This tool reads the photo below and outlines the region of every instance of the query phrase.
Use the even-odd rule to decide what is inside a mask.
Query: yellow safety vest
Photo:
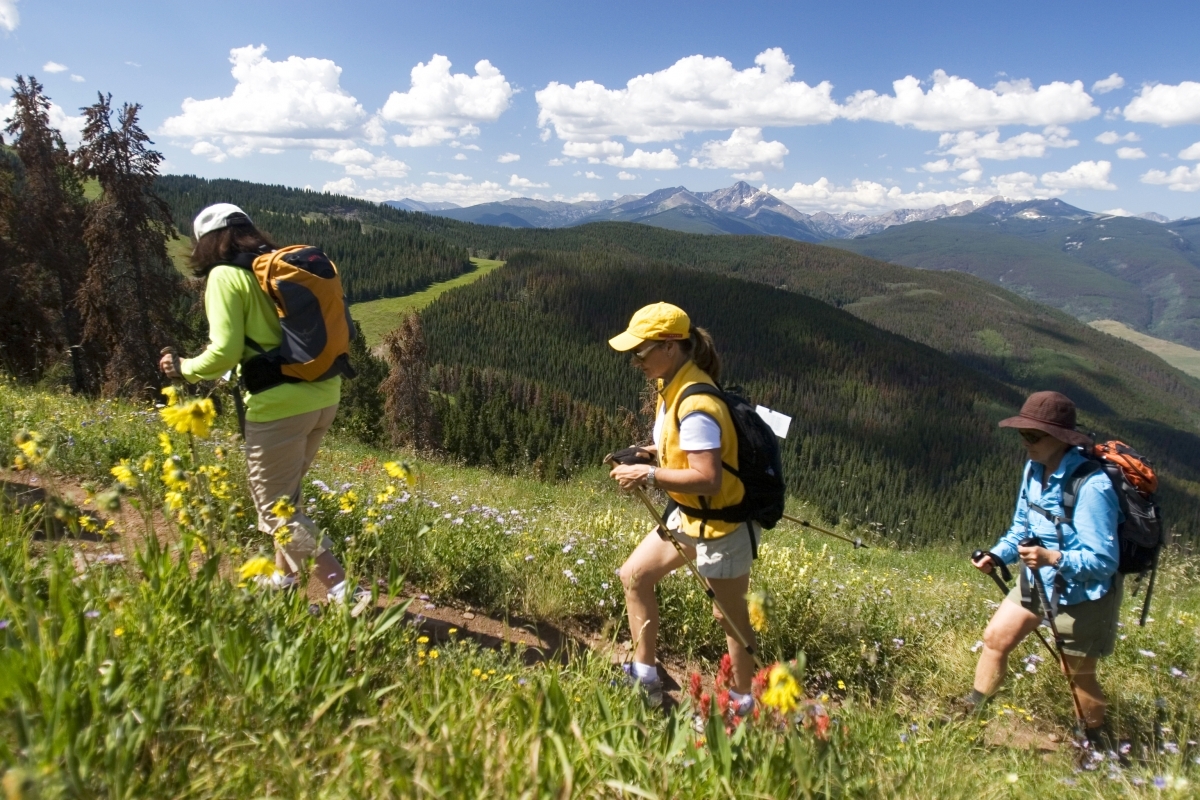
[[[687,452],[680,448],[677,420],[681,421],[692,413],[706,413],[719,424],[721,431],[721,461],[734,469],[738,469],[737,433],[725,403],[716,397],[704,394],[694,395],[679,403],[684,390],[697,382],[716,386],[714,381],[690,359],[684,364],[666,387],[659,381],[660,406],[664,411],[659,458],[661,467],[672,469],[689,469]],[[744,487],[740,479],[722,468],[721,488],[716,495],[704,497],[680,492],[668,492],[669,496],[682,506],[719,509],[737,505],[744,497]],[[694,518],[680,512],[684,533],[694,538],[719,538],[735,530],[742,523]]]

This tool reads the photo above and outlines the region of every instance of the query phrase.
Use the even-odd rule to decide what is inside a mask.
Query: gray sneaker
[[[663,702],[664,684],[660,678],[653,681],[644,681],[637,678],[633,673],[632,664],[623,664],[624,677],[623,681],[626,686],[636,690],[641,693],[647,705],[652,708],[660,708]]]

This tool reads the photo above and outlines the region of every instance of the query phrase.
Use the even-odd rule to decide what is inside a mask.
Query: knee
[[[725,616],[721,611],[719,607],[714,604],[712,607],[712,613],[713,617],[718,623],[723,625],[726,620]]]
[[[631,594],[636,595],[642,588],[644,584],[644,577],[642,571],[637,568],[637,566],[628,561],[621,566],[619,573],[619,578],[626,594]]]
[[[985,629],[982,638],[985,647],[993,651],[998,651],[1007,656],[1015,647],[1016,643],[1009,632],[998,627],[993,624],[989,624]]]

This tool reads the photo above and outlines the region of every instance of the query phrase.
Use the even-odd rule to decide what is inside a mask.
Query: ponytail
[[[693,326],[690,331],[689,337],[683,344],[683,350],[691,356],[696,365],[717,383],[720,384],[721,362],[711,335],[706,329]]]

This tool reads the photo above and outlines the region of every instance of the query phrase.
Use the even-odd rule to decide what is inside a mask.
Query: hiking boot
[[[352,617],[358,617],[370,607],[372,600],[371,591],[357,586],[352,595],[354,603],[350,613]],[[327,595],[327,601],[333,604],[343,605],[348,602],[347,589],[344,581],[331,588]]]
[[[1128,757],[1131,747],[1129,743],[1122,743],[1116,735],[1105,724],[1096,728],[1090,728],[1085,731],[1085,737],[1086,747],[1080,749],[1087,749],[1101,756],[1097,760],[1094,755],[1089,758],[1094,764],[1102,761],[1115,762],[1124,767],[1129,767],[1131,763]]]
[[[642,696],[647,705],[652,708],[658,708],[662,706],[664,695],[664,684],[660,678],[653,681],[642,681],[634,675],[631,663],[622,665],[623,673],[623,684],[628,687],[637,690]]]

